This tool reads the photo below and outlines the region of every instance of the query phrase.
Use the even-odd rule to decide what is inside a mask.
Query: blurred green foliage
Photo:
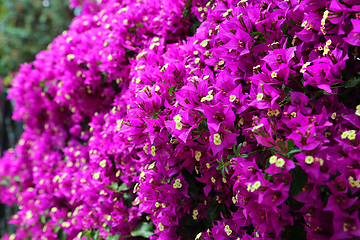
[[[65,0],[0,0],[0,76],[6,76],[8,72],[17,71],[21,63],[33,61],[37,53],[41,50],[46,49],[47,45],[57,36],[67,29],[74,14],[72,10],[69,10],[69,1]]]

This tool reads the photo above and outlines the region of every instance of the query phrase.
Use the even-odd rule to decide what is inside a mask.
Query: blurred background
[[[4,152],[9,148],[13,148],[18,140],[22,132],[22,123],[12,121],[11,117],[13,109],[11,101],[6,99],[8,91],[15,73],[18,71],[21,63],[33,61],[37,53],[41,50],[46,49],[48,44],[57,36],[67,29],[74,15],[80,12],[80,9],[76,9],[70,10],[68,0],[0,0],[0,156],[3,156]],[[0,238],[7,232],[13,233],[14,227],[6,223],[17,209],[17,206],[10,207],[0,204]]]

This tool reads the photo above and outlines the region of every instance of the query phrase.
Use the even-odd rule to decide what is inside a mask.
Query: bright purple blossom
[[[147,236],[151,239],[291,239],[287,234],[306,234],[307,239],[338,239],[359,237],[358,192],[360,188],[360,108],[358,94],[360,30],[358,1],[348,0],[309,1],[245,0],[240,1],[166,0],[119,1],[115,0],[89,1],[71,0],[71,7],[82,6],[82,13],[74,19],[68,30],[54,40],[46,51],[40,52],[33,63],[23,64],[13,81],[9,97],[15,101],[14,119],[24,121],[24,133],[15,149],[8,150],[0,162],[0,193],[2,203],[19,205],[19,211],[10,222],[20,227],[14,235],[8,235],[3,239],[59,239],[61,231],[70,239],[85,239],[96,232],[101,239],[111,236],[136,239],[137,229],[148,227]],[[289,232],[301,228],[302,232]]]

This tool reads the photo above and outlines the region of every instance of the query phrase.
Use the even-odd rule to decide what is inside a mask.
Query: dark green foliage
[[[149,236],[153,235],[154,227],[155,227],[153,223],[151,221],[150,223],[146,222],[141,222],[132,230],[131,235],[134,237],[138,237],[140,236],[145,238],[149,238]]]
[[[284,240],[301,240],[306,239],[306,232],[304,227],[304,223],[298,220],[295,220],[293,226],[289,226],[291,225],[286,226],[281,235],[281,236],[283,239]]]
[[[188,0],[185,5],[183,12],[183,20],[185,20],[188,15],[189,15],[191,11],[190,10],[192,2],[192,0]]]
[[[289,192],[289,196],[291,197],[299,194],[300,192],[301,194],[302,188],[306,185],[308,178],[306,173],[300,166],[296,166],[296,168],[291,170],[290,173],[292,174],[293,178]]]
[[[71,20],[74,16],[73,11],[68,9],[69,3],[67,0],[53,0],[49,1],[35,0],[0,0],[0,75],[5,76],[11,71],[18,71],[20,63],[33,61],[36,54],[41,50],[46,49],[47,45],[58,35],[68,28]],[[49,3],[49,7],[44,7],[45,3]]]

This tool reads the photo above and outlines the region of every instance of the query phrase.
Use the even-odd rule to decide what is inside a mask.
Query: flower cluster
[[[360,83],[360,4],[353,0],[328,0],[324,1],[296,0],[279,1],[275,0],[193,0],[85,1],[81,2],[72,0],[72,7],[82,4],[84,10],[72,23],[69,30],[59,37],[30,64],[24,64],[14,80],[10,95],[16,106],[15,119],[24,121],[25,131],[16,148],[7,152],[0,162],[1,201],[8,204],[18,203],[19,211],[10,222],[20,227],[14,235],[9,235],[4,239],[58,239],[64,236],[68,239],[121,239],[141,236],[154,239],[290,239],[297,237],[312,239],[355,239],[360,237],[359,201],[360,191]]]

